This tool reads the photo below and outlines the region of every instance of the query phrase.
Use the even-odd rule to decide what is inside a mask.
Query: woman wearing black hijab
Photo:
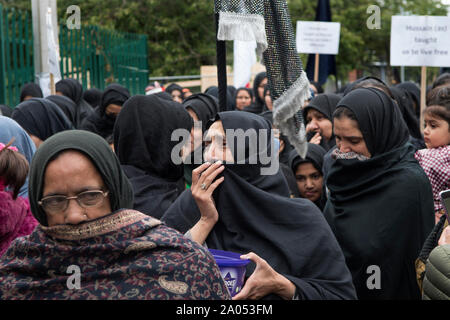
[[[169,93],[171,96],[173,101],[180,103],[182,103],[184,99],[183,88],[177,84],[174,83],[170,85],[165,89],[165,92]]]
[[[400,111],[385,93],[375,88],[360,88],[351,92],[340,101],[334,115],[334,129],[337,145],[332,155],[335,160],[331,167],[326,183],[329,193],[324,213],[344,253],[348,267],[352,273],[357,294],[360,299],[420,299],[420,292],[416,280],[415,263],[425,240],[434,226],[434,206],[431,186],[423,170],[414,157],[415,150],[409,142],[409,133]]]
[[[263,112],[264,110],[265,101],[264,96],[264,90],[265,86],[268,82],[267,78],[267,74],[266,72],[262,72],[258,74],[257,74],[254,80],[253,86],[253,90],[255,98],[255,101],[251,112],[254,113],[259,114]]]
[[[230,111],[234,110],[233,104],[233,100],[234,96],[231,95],[230,90],[227,89],[227,101],[226,106],[227,110],[219,110],[222,111]],[[207,88],[204,93],[212,96],[218,99],[219,99],[219,88],[216,86],[212,86],[208,88]]]
[[[28,83],[24,85],[23,85],[21,89],[20,96],[20,102],[22,102],[32,98],[43,98],[43,93],[39,85],[38,85],[34,83]]]
[[[112,135],[117,116],[120,112],[121,108],[130,97],[129,91],[124,87],[118,84],[111,84],[104,90],[100,104],[91,115],[86,118],[81,124],[80,129],[95,133],[106,139]]]
[[[305,159],[302,159],[296,150],[292,150],[289,158],[290,168],[296,177],[298,189],[301,197],[306,198],[314,202],[321,211],[324,209],[327,199],[325,183],[323,176],[322,165],[323,167],[323,161],[326,151],[321,147],[319,145],[308,143],[308,150]]]
[[[192,170],[196,168],[199,165],[203,163],[202,158],[203,135],[205,132],[208,121],[215,118],[216,115],[219,111],[218,100],[211,95],[199,93],[191,96],[184,101],[183,105],[191,116],[194,122],[194,126],[191,131],[191,146],[189,149],[189,154],[184,159],[184,176],[186,187],[190,188],[192,181]],[[201,128],[199,125],[201,121]]]
[[[135,196],[134,203],[134,209],[159,219],[166,210],[184,189],[178,185],[184,174],[183,164],[175,164],[172,159],[172,152],[180,141],[172,141],[172,133],[179,128],[190,132],[193,125],[193,121],[186,110],[178,103],[162,99],[154,95],[146,96],[139,95],[131,98],[125,103],[117,119],[114,129],[114,149],[120,161],[122,168],[132,184]]]
[[[65,96],[57,95],[52,95],[45,98],[45,99],[49,100],[56,104],[64,113],[69,120],[71,121],[75,128],[79,128],[80,122],[78,118],[77,108],[75,103],[69,98]]]
[[[419,118],[420,120],[420,115],[421,95],[421,91],[419,87],[415,83],[411,82],[404,82],[406,83],[401,83],[397,85],[397,87],[405,91],[410,97],[413,101],[413,105],[414,113],[418,120]]]
[[[303,110],[303,115],[306,122],[306,130],[308,134],[309,142],[320,145],[322,147],[327,151],[331,149],[335,146],[335,142],[332,125],[332,115],[341,97],[335,94],[319,94],[313,98],[307,106]]]
[[[41,143],[53,135],[62,131],[74,129],[73,125],[56,104],[48,100],[40,98],[32,98],[21,103],[15,108],[12,114],[12,119],[16,121],[30,136],[38,149]]]
[[[86,90],[83,94],[83,99],[90,104],[93,109],[94,107],[94,109],[100,105],[101,101],[102,93],[104,93],[100,90],[95,88],[93,88]]]
[[[420,120],[415,117],[413,106],[413,102],[408,94],[404,91],[396,87],[391,87],[390,90],[392,92],[395,101],[402,114],[404,121],[408,128],[411,138],[411,143],[415,146],[417,150],[425,149],[426,147],[423,136],[421,132],[419,122]]]
[[[76,104],[77,116],[75,116],[79,119],[79,123],[83,122],[82,121],[93,113],[93,109],[83,98],[83,88],[80,82],[71,78],[67,78],[69,79],[64,79],[55,84],[56,94],[59,95],[65,96],[69,98]]]
[[[257,268],[252,264],[248,264],[246,277],[250,276],[238,298],[276,298],[292,299],[294,295],[300,299],[351,299],[355,298],[353,285],[341,251],[319,209],[306,199],[290,199],[288,187],[282,174],[279,170],[273,175],[262,175],[263,170],[269,168],[274,163],[263,164],[262,157],[271,156],[271,124],[263,118],[250,113],[234,111],[219,113],[209,128],[208,135],[211,139],[205,150],[205,160],[212,162],[215,154],[216,160],[227,161],[222,170],[223,178],[218,179],[219,185],[212,186],[208,178],[213,178],[208,170],[219,169],[218,163],[211,166],[205,164],[194,171],[195,185],[192,190],[186,190],[168,210],[162,219],[167,224],[184,233],[189,230],[196,230],[201,217],[210,215],[205,209],[218,212],[218,217],[211,229],[206,232],[206,244],[211,248],[244,254],[254,252],[247,257],[257,263]],[[256,154],[251,154],[250,141],[246,138],[244,144],[239,144],[237,136],[229,135],[230,130],[246,130],[254,129],[254,133],[263,131],[267,136],[262,139]],[[260,279],[270,287],[274,284],[269,277],[261,279],[261,270],[266,270],[283,284],[279,289],[292,288],[282,293],[274,289],[258,288],[252,285]],[[228,149],[231,144],[245,150],[244,158],[238,157],[239,153]],[[217,160],[217,155],[223,147],[223,141],[226,141],[227,149],[224,156]],[[256,296],[245,294],[250,290],[249,286],[256,290]],[[209,187],[217,189],[210,195]],[[253,157],[256,163],[250,162]]]

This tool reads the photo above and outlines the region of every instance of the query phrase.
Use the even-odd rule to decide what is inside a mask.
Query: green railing
[[[122,84],[130,90],[131,94],[143,94],[148,83],[147,36],[134,34],[116,32],[102,29],[95,26],[85,26],[78,30],[77,29],[69,30],[65,25],[61,25],[59,38],[61,57],[61,71],[63,78],[71,77],[79,80],[83,85],[85,89],[89,87],[95,87],[102,90],[107,85],[114,82]]]
[[[14,106],[19,102],[20,96],[20,90],[23,84],[34,81],[33,40],[31,15],[29,12],[5,8],[0,4],[0,103]]]
[[[94,87],[102,90],[110,83],[120,83],[129,89],[132,94],[144,94],[148,79],[149,72],[148,68],[147,35],[123,33],[107,30],[94,26],[83,26],[79,29],[69,30],[65,25],[61,25],[59,31],[59,39],[61,59],[61,73],[63,78],[74,78],[80,81],[85,89]],[[34,81],[33,37],[31,13],[10,8],[0,6],[0,104],[6,104],[13,107],[19,103],[20,95],[20,89],[23,84]]]

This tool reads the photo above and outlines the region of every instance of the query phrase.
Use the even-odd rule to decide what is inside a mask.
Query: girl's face
[[[424,118],[425,122],[424,137],[425,143],[428,149],[437,148],[449,145],[450,143],[450,130],[448,122],[438,117],[429,114],[425,114]]]
[[[308,199],[313,202],[319,200],[322,194],[323,184],[323,177],[321,173],[316,169],[312,163],[301,163],[297,168],[295,173],[297,182],[298,189],[300,193],[301,197]]]
[[[240,110],[242,110],[247,107],[251,105],[252,101],[250,94],[245,90],[240,90],[237,95],[236,98],[236,108]]]

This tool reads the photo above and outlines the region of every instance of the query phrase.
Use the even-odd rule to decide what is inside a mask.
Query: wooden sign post
[[[421,97],[420,108],[421,112],[420,123],[422,134],[424,129],[423,113],[426,107],[427,71],[427,67],[445,67],[450,66],[450,43],[448,40],[448,35],[450,31],[450,17],[444,16],[392,16],[391,43],[391,66],[408,66],[421,67]]]

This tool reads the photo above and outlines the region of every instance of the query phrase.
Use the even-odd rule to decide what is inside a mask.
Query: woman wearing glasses
[[[100,136],[84,131],[68,131],[56,135],[45,141],[33,159],[30,172],[29,196],[32,213],[40,224],[30,236],[16,239],[0,260],[0,299],[198,299],[229,299],[229,294],[213,259],[206,250],[175,231],[161,224],[159,220],[130,209],[133,205],[133,192],[130,184],[120,167],[120,163],[106,142]]]

